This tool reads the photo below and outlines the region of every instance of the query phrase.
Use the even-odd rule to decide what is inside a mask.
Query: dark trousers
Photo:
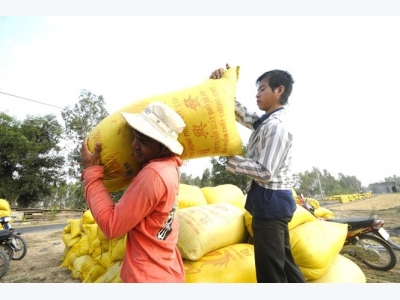
[[[304,283],[305,281],[304,277],[296,264],[292,255],[289,234],[288,224],[292,218],[270,219],[252,217],[252,226],[254,243],[255,263],[257,282],[262,283]]]

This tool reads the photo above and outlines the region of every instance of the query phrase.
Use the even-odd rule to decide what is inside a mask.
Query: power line
[[[65,109],[62,107],[61,107],[53,105],[38,101],[30,99],[15,95],[7,93],[1,92],[0,93],[2,94],[18,98],[25,100],[34,102],[45,105],[61,109]]]

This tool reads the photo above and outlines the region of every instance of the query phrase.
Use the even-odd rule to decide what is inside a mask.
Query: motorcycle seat
[[[340,218],[336,218],[328,219],[325,221],[335,222],[337,223],[348,224],[350,230],[351,229],[352,230],[361,228],[369,226],[374,220],[375,218],[371,216],[366,216],[368,217],[360,217]]]
[[[12,234],[10,230],[8,229],[2,229],[4,230],[0,230],[0,239],[6,237],[10,236]]]

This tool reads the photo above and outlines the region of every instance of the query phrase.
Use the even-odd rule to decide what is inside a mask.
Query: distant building
[[[399,192],[400,190],[400,185],[393,181],[394,182],[383,182],[370,184],[370,188],[371,188],[373,194],[379,194],[390,193]]]

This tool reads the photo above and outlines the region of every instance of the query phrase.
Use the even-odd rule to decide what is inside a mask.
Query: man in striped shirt
[[[257,88],[256,101],[260,110],[266,112],[260,117],[255,113],[249,113],[245,107],[235,100],[235,110],[236,120],[243,125],[253,130],[249,140],[247,158],[240,156],[229,157],[227,168],[231,173],[250,176],[251,180],[247,189],[247,196],[245,208],[252,216],[252,225],[254,244],[255,262],[257,282],[264,283],[305,283],[304,277],[294,260],[291,249],[288,225],[297,206],[291,192],[292,184],[291,170],[292,150],[292,134],[285,128],[284,121],[285,106],[292,91],[293,79],[288,72],[280,70],[273,70],[264,73],[256,81]],[[213,71],[209,78],[218,79],[223,76],[224,68]],[[225,68],[229,69],[228,63]]]

